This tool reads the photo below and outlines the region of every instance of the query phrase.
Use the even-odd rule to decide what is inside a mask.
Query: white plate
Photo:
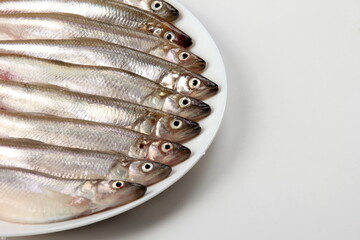
[[[220,125],[225,110],[227,91],[227,83],[225,69],[223,61],[219,51],[211,36],[200,22],[185,8],[180,4],[175,1],[168,1],[181,11],[181,19],[176,22],[176,26],[183,30],[194,39],[194,45],[191,49],[192,51],[205,59],[208,63],[208,67],[204,73],[204,75],[218,84],[220,88],[219,94],[205,101],[210,104],[213,110],[210,116],[200,122],[203,129],[202,133],[196,139],[184,144],[192,150],[191,158],[179,165],[173,168],[173,172],[169,178],[149,188],[145,196],[138,200],[124,206],[100,213],[77,219],[63,222],[37,225],[31,225],[13,224],[0,221],[0,236],[8,237],[33,235],[49,233],[72,229],[93,223],[115,216],[131,209],[149,200],[168,188],[186,174],[200,159],[205,153],[215,136]]]

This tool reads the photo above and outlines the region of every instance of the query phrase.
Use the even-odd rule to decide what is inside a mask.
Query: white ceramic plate
[[[127,205],[104,212],[81,218],[64,222],[36,225],[29,225],[13,224],[0,221],[0,236],[8,237],[33,235],[49,233],[72,229],[100,221],[122,213],[131,209],[149,200],[168,188],[188,172],[200,159],[205,153],[207,149],[213,140],[219,128],[225,110],[227,91],[227,86],[225,68],[219,51],[211,36],[200,22],[185,8],[180,4],[174,0],[169,2],[175,6],[181,13],[181,19],[176,22],[176,26],[183,30],[192,37],[194,41],[194,45],[191,49],[194,53],[204,58],[208,62],[208,67],[204,73],[204,75],[218,84],[220,88],[219,94],[205,101],[210,104],[213,110],[210,116],[200,122],[203,129],[202,133],[195,139],[184,144],[192,150],[191,158],[179,165],[173,168],[173,172],[169,178],[149,188],[145,196],[138,200]]]

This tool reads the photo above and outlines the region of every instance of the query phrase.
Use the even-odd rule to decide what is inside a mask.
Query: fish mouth
[[[164,164],[158,163],[161,164],[161,167],[156,176],[150,181],[149,181],[144,185],[149,186],[150,186],[161,181],[165,179],[169,176],[172,171],[172,168],[169,166]]]
[[[209,89],[207,95],[209,97],[216,95],[219,90],[219,89],[218,85],[212,82],[212,83],[213,84],[209,85]]]
[[[188,127],[179,133],[180,136],[179,137],[180,140],[177,141],[181,142],[184,142],[189,140],[199,135],[201,131],[201,127],[200,126],[197,122],[189,121],[190,120],[186,121]]]
[[[167,18],[167,21],[174,21],[178,18],[180,14],[178,10],[175,7],[168,3],[164,4],[166,5],[167,13],[165,17],[166,20]]]
[[[161,170],[158,175],[159,179],[157,182],[162,180],[168,177],[172,171],[172,168],[170,166],[163,164],[162,163],[162,167]]]
[[[116,207],[121,206],[136,200],[144,196],[147,190],[147,187],[138,183],[126,182],[127,186],[119,191],[119,195],[117,197],[117,201],[115,202],[110,206],[108,207]]]
[[[188,148],[182,145],[178,144],[172,144],[174,145],[174,149],[173,153],[171,157],[165,157],[165,164],[171,166],[177,165],[178,164],[186,160],[190,157],[191,153],[191,150]]]
[[[171,174],[172,170],[172,168],[170,166],[166,165],[165,164],[162,172],[161,175],[162,180],[166,178]]]
[[[189,119],[194,120],[198,120],[202,119],[206,117],[211,114],[211,109],[210,105],[209,105],[204,102],[197,99],[193,99],[193,103],[197,108],[196,107],[196,112],[193,116],[189,116]]]
[[[178,10],[173,7],[172,5],[168,4],[170,8],[171,5],[171,10],[170,11],[171,15],[175,18],[174,20],[179,17],[180,14]]]
[[[175,43],[185,48],[187,48],[191,46],[192,44],[192,38],[184,33],[182,33],[178,35],[177,39],[174,40],[174,44]]]
[[[210,105],[209,105],[204,102],[200,100],[195,98],[191,98],[192,106],[188,110],[184,110],[178,114],[182,117],[195,121],[202,119],[207,116],[210,115],[211,111],[211,109]]]
[[[204,71],[207,65],[206,61],[199,57],[198,56],[195,62],[190,65],[186,67],[188,70],[196,73],[200,73]]]
[[[134,193],[134,200],[138,199],[144,196],[147,190],[147,187],[143,185],[136,183],[132,183],[133,187],[135,188]]]
[[[200,134],[201,130],[201,128],[199,124],[190,120],[186,119],[181,119],[181,122],[182,120],[184,126],[180,129],[174,130],[175,131],[169,130],[163,131],[162,130],[160,134],[156,134],[156,136],[169,141],[178,142],[184,142],[189,140]]]
[[[213,96],[216,95],[219,90],[219,88],[217,84],[209,80],[208,80],[203,84],[205,85],[201,91],[195,91],[191,94],[189,95],[192,97],[197,98],[202,100]]]

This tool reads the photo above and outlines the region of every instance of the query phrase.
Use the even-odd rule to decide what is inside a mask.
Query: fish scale
[[[73,118],[115,125],[128,128],[145,134],[154,136],[173,141],[182,141],[190,139],[199,134],[202,128],[197,123],[150,108],[140,105],[118,100],[116,99],[73,92],[53,86],[49,86],[14,82],[0,80],[0,107],[7,110],[22,112],[31,112],[36,113],[49,114],[61,117]],[[173,126],[174,121],[182,125],[179,126]]]
[[[29,175],[24,171],[18,171],[4,168],[0,168],[0,183],[1,187],[5,187],[7,185],[5,180],[8,176],[8,172],[12,173],[11,178],[13,182],[17,186],[15,189],[16,193],[25,192],[37,192],[41,192],[42,190],[38,185],[30,188],[25,185],[20,183],[27,181]],[[39,185],[50,185],[52,190],[59,191],[62,193],[67,194],[71,193],[68,189],[76,189],[80,182],[84,182],[84,180],[69,180],[53,178],[43,177],[40,174],[38,180]],[[61,184],[56,184],[60,182]]]
[[[131,182],[136,182],[145,185],[150,185],[159,181],[167,177],[171,173],[171,168],[163,164],[135,159],[119,154],[113,154],[102,152],[69,148],[44,144],[40,142],[21,139],[0,139],[0,166],[2,167],[22,169],[39,172],[56,177],[71,179],[94,180],[104,179],[123,180]],[[145,165],[152,169],[143,169]]]
[[[28,40],[0,41],[0,53],[5,54],[17,54],[46,59],[55,60],[76,64],[87,65],[101,66],[117,68],[132,72],[160,84],[165,87],[175,90],[182,94],[202,99],[217,94],[218,88],[216,84],[204,77],[175,64],[151,55],[132,49],[95,39],[72,39],[70,40]]]
[[[172,32],[176,37],[171,41],[183,47],[189,47],[192,43],[191,38],[171,24],[159,18],[154,15],[122,3],[116,3],[94,0],[4,0],[0,2],[0,14],[36,12],[34,13],[66,13],[80,15],[87,18],[102,22],[135,29],[166,38],[168,32]]]
[[[0,137],[25,138],[43,142],[49,144],[68,147],[125,154],[131,157],[160,162],[172,166],[187,159],[190,155],[190,150],[180,144],[169,142],[129,130],[111,125],[72,119],[60,118],[47,115],[40,115],[16,113],[12,112],[0,111]]]
[[[0,169],[0,206],[0,219],[12,222],[23,223],[44,223],[61,221],[96,212],[109,208],[121,205],[134,200],[144,195],[146,188],[142,185],[125,182],[120,183],[124,186],[114,189],[114,183],[119,182],[114,180],[98,181],[68,180],[44,176],[32,172],[9,169]]]

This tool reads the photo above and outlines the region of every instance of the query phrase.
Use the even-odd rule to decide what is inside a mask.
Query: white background
[[[202,22],[215,39],[223,56],[228,74],[229,94],[227,111],[218,135],[206,155],[186,176],[169,189],[150,201],[130,211],[108,220],[75,230],[48,235],[11,239],[70,240],[100,239],[104,240],[127,239],[203,239],[282,240],[339,239],[343,240],[360,239],[360,90],[360,2],[356,0],[226,0],[220,1],[198,0],[179,0]]]

